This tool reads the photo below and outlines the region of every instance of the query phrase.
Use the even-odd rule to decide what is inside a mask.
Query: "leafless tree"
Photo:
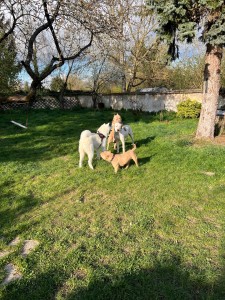
[[[119,38],[115,40],[106,38],[102,40],[98,47],[103,49],[104,53],[107,52],[107,61],[110,61],[114,66],[114,71],[120,78],[120,84],[123,92],[130,92],[145,82],[150,82],[149,77],[154,78],[158,77],[162,78],[162,65],[165,66],[165,62],[162,58],[163,53],[163,49],[160,50],[158,42],[154,33],[153,33],[157,26],[157,23],[154,15],[150,13],[143,0],[119,0],[114,8],[118,13],[119,23],[121,34]],[[147,71],[151,68],[151,74]]]
[[[22,55],[21,63],[31,78],[32,80],[30,91],[27,97],[30,102],[35,97],[37,89],[41,84],[43,80],[67,62],[76,59],[85,53],[94,40],[105,34],[113,35],[117,31],[118,22],[116,22],[116,13],[110,8],[115,5],[114,1],[104,0],[94,0],[90,2],[81,0],[76,1],[54,0],[35,0],[31,2],[19,0],[19,2],[10,0],[2,0],[1,12],[6,13],[6,8],[8,17],[12,19],[11,26],[11,30],[9,34],[14,33],[17,39],[17,46],[22,50],[21,57]]]
[[[7,26],[5,26],[6,24],[2,24],[4,27],[4,33],[0,38],[0,44],[5,40],[7,39],[9,35],[13,34],[13,31],[14,33],[16,27],[20,25],[21,20],[25,17],[26,13],[26,11],[22,8],[28,4],[28,0],[1,0],[0,3],[0,16],[5,17],[7,17]]]

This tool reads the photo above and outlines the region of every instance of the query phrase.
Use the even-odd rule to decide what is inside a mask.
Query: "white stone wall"
[[[119,94],[101,95],[98,101],[104,103],[105,108],[111,108],[114,110],[129,109],[145,111],[150,112],[157,112],[162,110],[173,111],[177,111],[177,104],[188,99],[195,100],[202,103],[202,98],[203,96],[201,92],[195,92],[189,91],[178,92],[172,91],[174,92],[160,93],[143,93]],[[72,108],[75,100],[83,107],[89,108],[93,107],[92,95],[87,95],[66,96],[65,98],[67,101],[67,106],[64,108]],[[225,104],[225,98],[219,97],[219,107]],[[51,97],[44,97],[46,98],[50,100]],[[48,105],[51,104],[47,100]],[[69,103],[71,98],[71,104]]]
[[[177,111],[177,104],[188,99],[197,101],[201,103],[203,95],[201,92],[171,92],[167,93],[150,93],[128,94],[119,94],[101,95],[101,99],[100,101],[104,104],[106,108],[111,108],[114,110],[129,109],[146,111],[151,112],[157,112],[162,110],[173,111]],[[93,105],[92,99],[91,95],[85,95],[83,96],[81,95],[77,97],[79,100],[82,107],[92,107]],[[225,98],[219,97],[219,107],[225,104]]]
[[[163,110],[173,111],[177,111],[177,104],[189,98],[201,102],[202,100],[202,93],[197,93],[150,93],[128,94],[120,94],[102,95],[100,101],[104,104],[106,108],[111,108],[114,110],[129,109],[146,111],[151,112],[157,112]],[[86,96],[78,96],[80,103],[82,107],[92,107],[92,100],[91,96],[84,95]]]
[[[79,95],[75,98],[79,100],[80,104],[82,107],[91,108],[93,105],[92,96],[90,95]]]

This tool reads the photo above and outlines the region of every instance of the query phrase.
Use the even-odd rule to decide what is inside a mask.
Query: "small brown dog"
[[[125,166],[125,164],[127,169],[129,166],[130,161],[133,160],[138,168],[138,162],[137,157],[134,151],[136,150],[136,146],[137,145],[133,144],[133,148],[121,154],[114,154],[109,151],[104,151],[100,153],[100,155],[104,161],[105,160],[111,163],[114,168],[116,174],[119,168],[120,167]]]
[[[109,145],[110,143],[115,141],[115,133],[114,124],[117,123],[122,123],[122,119],[120,115],[117,112],[116,116],[115,114],[112,121],[112,129],[108,137],[107,146],[107,150],[109,149]],[[116,147],[116,145],[114,145],[114,150]]]

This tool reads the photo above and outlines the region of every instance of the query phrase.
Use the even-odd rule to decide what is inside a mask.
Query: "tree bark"
[[[127,92],[126,82],[126,78],[125,73],[124,73],[121,78],[121,80],[122,92]]]
[[[59,98],[60,106],[63,110],[65,108],[65,104],[64,106],[65,102],[64,97],[65,91],[67,88],[67,81],[65,82],[64,83],[60,91]]]
[[[94,90],[92,93],[93,108],[96,109],[97,107],[97,103],[98,93]]]
[[[221,62],[222,58],[223,48],[219,46],[214,46],[210,44],[207,44],[205,63],[204,78],[204,85],[202,105],[196,136],[197,139],[214,139],[215,123],[216,113],[218,105],[219,91],[220,87],[221,67]]]
[[[33,80],[31,84],[30,89],[26,97],[26,100],[28,101],[30,108],[35,100],[37,92],[37,90],[40,85],[40,81],[37,80]]]

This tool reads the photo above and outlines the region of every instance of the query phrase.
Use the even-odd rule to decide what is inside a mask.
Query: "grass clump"
[[[104,161],[94,159],[95,171],[90,170],[86,160],[82,169],[78,168],[78,144],[80,133],[84,128],[95,132],[99,126],[113,117],[114,111],[93,111],[84,109],[72,111],[31,111],[28,131],[14,126],[10,122],[11,113],[1,113],[0,120],[1,141],[0,170],[0,246],[2,250],[14,249],[7,244],[16,237],[20,237],[20,241],[32,239],[39,241],[39,247],[24,258],[21,254],[21,244],[17,245],[14,251],[0,261],[1,270],[8,263],[13,263],[23,275],[22,279],[0,289],[0,299],[30,299],[34,300],[43,299],[160,299],[224,299],[224,212],[225,171],[224,166],[225,155],[223,146],[205,145],[196,147],[192,142],[197,123],[195,119],[181,119],[165,115],[162,123],[157,115],[141,113],[138,117],[131,112],[121,112],[122,117],[133,129],[140,166],[138,169],[133,163],[128,170],[122,169],[115,175],[111,165]],[[130,139],[126,143],[127,150],[132,147]],[[4,279],[5,273],[0,271],[0,280]]]

